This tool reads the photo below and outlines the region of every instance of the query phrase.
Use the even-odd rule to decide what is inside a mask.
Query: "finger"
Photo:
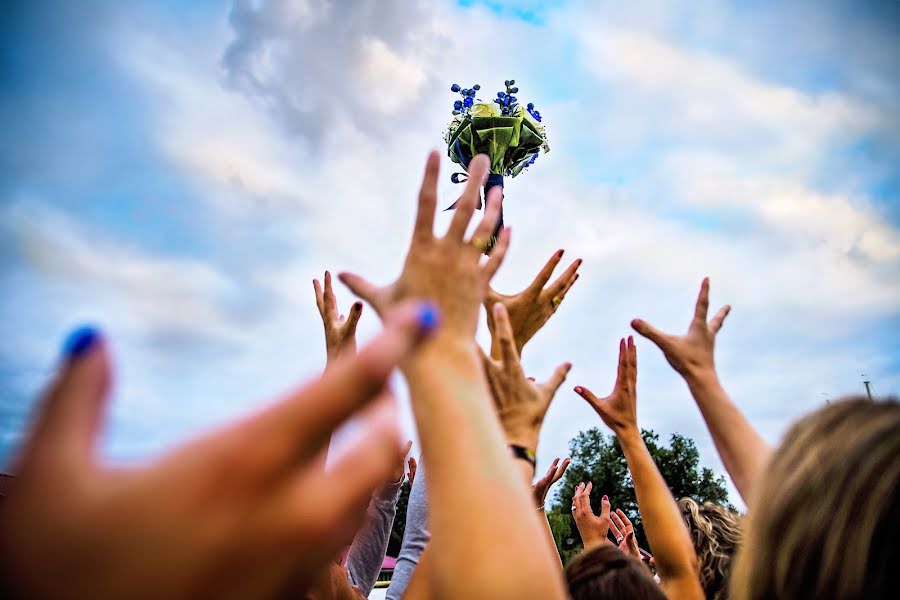
[[[560,293],[553,297],[559,301],[555,302],[554,311],[557,309],[560,303],[566,296],[569,290],[574,284],[578,279],[580,275],[576,273],[567,283],[566,285]]]
[[[624,536],[625,530],[625,525],[617,513],[619,511],[614,511],[609,514],[611,521],[611,527],[614,531],[617,540]]]
[[[412,440],[408,440],[404,446],[401,452],[401,456],[405,459],[405,458],[409,453],[411,449],[413,444]]]
[[[597,409],[602,403],[600,399],[588,389],[581,386],[575,386],[574,391],[588,402],[593,408]]]
[[[433,237],[433,226],[437,200],[437,185],[440,167],[440,154],[434,150],[429,153],[419,194],[417,212],[414,230],[414,239],[429,239]]]
[[[357,327],[363,308],[362,303],[357,301],[352,306],[348,317],[345,324],[347,336],[351,336],[355,335]]]
[[[625,513],[620,508],[615,511],[624,524],[624,528],[626,532],[633,529],[633,524]]]
[[[495,323],[495,331],[500,349],[503,363],[503,368],[508,372],[515,374],[521,374],[522,371],[509,317],[506,307],[501,303],[496,303],[493,308]]]
[[[474,231],[472,239],[477,240],[486,241],[490,239],[494,232],[502,210],[502,190],[501,186],[494,186],[489,192],[486,199],[486,206],[483,218]],[[479,254],[483,251],[481,248],[476,248]],[[473,244],[469,244],[474,248],[477,247]]]
[[[709,278],[707,277],[703,279],[703,280],[696,304],[694,318],[705,323],[707,319],[707,315],[709,303]]]
[[[303,543],[314,542],[316,546],[333,554],[349,541],[362,523],[372,492],[392,476],[396,463],[402,459],[395,409],[384,405],[371,410],[363,422],[365,434],[328,469],[315,471],[301,470],[287,484],[286,493],[282,498],[284,509],[292,520],[297,534],[304,534]],[[340,490],[340,494],[324,494],[320,490]]]
[[[553,478],[559,462],[559,458],[555,458],[551,464],[544,478],[545,479],[549,480]]]
[[[328,318],[333,319],[338,312],[337,307],[336,298],[333,290],[331,276],[330,272],[326,270],[324,278],[324,304]]]
[[[313,279],[313,282],[316,299],[316,304],[319,311],[323,319],[325,318],[325,309],[324,296],[322,288],[320,283],[317,279]]]
[[[459,200],[450,225],[446,234],[446,239],[462,241],[478,201],[481,187],[489,169],[489,159],[484,155],[478,155],[470,162],[468,170],[469,176],[465,189]]]
[[[79,463],[86,463],[90,458],[105,411],[107,398],[112,380],[111,366],[106,345],[99,330],[92,327],[81,327],[69,334],[64,343],[61,369],[44,396],[32,431],[16,462],[24,462],[33,458],[39,453],[53,460],[72,459]]]
[[[627,344],[627,372],[629,385],[633,391],[636,385],[637,371],[637,352],[633,336],[629,336]]]
[[[560,276],[560,277],[549,286],[547,290],[546,295],[550,297],[557,297],[566,287],[569,282],[576,274],[577,270],[583,261],[579,258],[572,263]]]
[[[374,307],[379,292],[379,288],[369,282],[362,277],[355,274],[345,272],[339,274],[338,277],[343,284],[355,295],[364,300]]]
[[[417,470],[417,460],[413,457],[409,457],[408,461],[409,473],[409,479],[411,485],[415,477]]]
[[[617,388],[629,381],[628,374],[628,354],[625,339],[620,339],[617,373],[615,388]]]
[[[482,271],[487,281],[490,281],[499,269],[502,264],[510,242],[511,234],[511,227],[504,227],[499,234],[497,243],[492,250],[489,258],[482,268]]]
[[[556,473],[554,474],[552,482],[554,483],[561,479],[568,467],[571,462],[569,458],[565,458],[562,463],[557,469]]]
[[[664,333],[641,319],[635,319],[630,323],[633,329],[642,336],[648,339],[658,346],[663,352],[668,345],[669,335]]]
[[[535,292],[540,292],[549,280],[553,272],[560,261],[564,253],[564,250],[560,249],[551,257],[533,281],[528,287],[528,290]]]
[[[407,303],[387,315],[384,331],[355,356],[346,356],[340,359],[318,380],[291,393],[282,401],[236,427],[242,433],[259,440],[265,440],[274,448],[270,462],[272,468],[280,468],[285,461],[293,462],[316,453],[324,446],[333,430],[348,417],[380,394],[396,365],[412,353],[437,326],[438,317],[437,309],[429,303]]]
[[[616,542],[623,536],[623,534],[619,526],[613,517],[614,513],[612,513],[609,523],[609,531],[613,536]]]
[[[709,323],[709,327],[710,331],[714,334],[718,333],[722,326],[731,309],[730,305],[726,305],[719,311]]]
[[[543,385],[550,393],[550,399],[554,396],[564,381],[572,366],[572,363],[563,363],[557,367],[550,379]]]
[[[602,518],[609,518],[610,508],[610,504],[608,496],[604,495],[601,500],[601,511],[599,516]]]

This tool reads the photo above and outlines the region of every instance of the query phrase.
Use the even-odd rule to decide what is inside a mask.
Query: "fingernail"
[[[557,257],[562,257],[564,253],[564,249],[561,249],[557,251]]]
[[[604,502],[608,502],[608,496],[606,495],[604,495],[602,499]]]
[[[64,357],[70,360],[78,358],[92,347],[102,338],[99,330],[92,326],[81,326],[72,331],[66,338],[63,344],[62,352]]]
[[[576,393],[581,394],[583,391],[584,390],[580,387],[575,387],[574,390]]]
[[[418,307],[418,315],[420,327],[424,333],[431,333],[439,327],[440,321],[440,311],[435,305],[430,302],[421,302]]]

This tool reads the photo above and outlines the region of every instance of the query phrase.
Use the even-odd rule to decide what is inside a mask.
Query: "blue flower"
[[[463,104],[462,101],[458,100],[456,101],[455,101],[453,105],[454,109],[458,110],[461,109]]]
[[[534,104],[532,103],[528,103],[527,106],[527,108],[529,111],[533,111],[534,109]]]
[[[479,84],[475,84],[473,87],[474,90],[480,90],[481,86]]]
[[[474,101],[472,97],[470,96],[466,97],[463,103],[465,107],[469,107],[473,106]]]
[[[454,83],[453,85],[452,83],[451,90],[453,92],[458,92],[460,91],[460,87],[459,85]]]
[[[476,94],[476,91],[473,89],[469,89],[468,92],[468,96],[474,98]]]
[[[505,93],[501,91],[502,92],[498,92],[497,95],[498,98],[502,99],[504,98],[506,94]]]

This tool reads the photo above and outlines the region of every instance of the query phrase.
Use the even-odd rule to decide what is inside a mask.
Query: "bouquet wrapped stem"
[[[507,91],[498,93],[492,103],[476,103],[475,96],[480,87],[476,85],[469,89],[462,89],[455,83],[450,89],[464,97],[454,103],[453,118],[445,135],[449,158],[466,170],[474,155],[483,154],[488,156],[491,164],[490,175],[484,187],[485,199],[490,188],[504,185],[504,177],[516,177],[534,163],[539,153],[549,151],[546,133],[539,113],[530,102],[524,110],[513,95],[518,92],[514,79],[505,82]],[[503,223],[502,212],[499,224],[485,251],[488,255],[495,244]],[[460,174],[456,173],[451,178],[456,184],[461,182]]]

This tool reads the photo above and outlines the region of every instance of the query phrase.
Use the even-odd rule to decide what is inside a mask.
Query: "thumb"
[[[374,306],[374,303],[379,290],[376,286],[369,282],[359,275],[344,272],[339,274],[338,277],[342,283],[349,288],[352,293]]]
[[[99,330],[92,327],[81,327],[72,332],[64,343],[61,369],[42,400],[32,433],[20,457],[23,463],[36,455],[45,453],[53,457],[71,456],[79,460],[87,461],[102,421],[108,393],[112,380],[111,366],[105,343]]]
[[[641,319],[635,319],[630,323],[633,329],[642,336],[650,340],[654,343],[662,350],[666,344],[667,335]]]
[[[608,496],[604,495],[601,500],[601,510],[600,517],[608,519],[609,517],[611,504],[608,498]]]

